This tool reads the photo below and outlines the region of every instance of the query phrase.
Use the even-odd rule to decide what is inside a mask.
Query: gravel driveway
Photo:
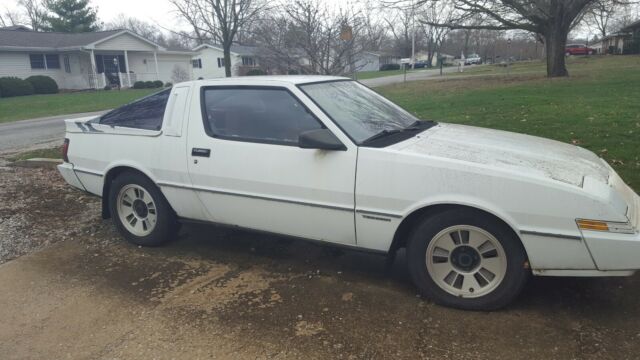
[[[639,276],[619,279],[534,279],[519,300],[510,308],[496,313],[465,312],[443,308],[420,298],[409,283],[402,254],[392,269],[386,270],[384,257],[336,249],[220,227],[184,225],[177,240],[162,248],[140,248],[127,244],[116,234],[110,222],[99,219],[99,199],[68,188],[52,168],[1,167],[0,172],[0,257],[0,334],[0,353],[3,359],[48,359],[57,358],[104,359],[208,359],[315,359],[635,359],[640,353]],[[35,247],[39,250],[15,259]]]

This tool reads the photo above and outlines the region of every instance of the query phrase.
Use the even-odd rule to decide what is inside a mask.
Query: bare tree
[[[308,70],[313,73],[324,74],[341,74],[354,71],[356,60],[363,51],[362,44],[358,42],[362,29],[362,19],[359,12],[351,7],[335,10],[330,9],[319,0],[296,0],[284,6],[284,11],[290,22],[290,46],[298,52],[302,53],[302,57],[308,61]]]
[[[179,65],[175,65],[172,69],[172,73],[171,80],[172,80],[174,84],[186,81],[188,81],[190,78],[189,74],[185,68]]]
[[[43,0],[20,0],[18,3],[19,5],[24,11],[31,27],[32,31],[42,31],[45,23],[45,19],[47,14],[47,9]]]
[[[130,17],[124,14],[120,14],[111,21],[103,25],[103,30],[112,30],[125,29],[133,32],[145,38],[160,44],[164,42],[164,38],[158,26],[133,17]]]
[[[23,23],[23,18],[19,12],[6,9],[6,11],[2,14],[0,14],[0,26],[5,27],[24,24]]]
[[[439,23],[449,23],[453,22],[455,14],[453,6],[450,2],[438,0],[429,0],[422,5],[418,10],[418,20],[424,33],[427,52],[427,65],[431,66],[434,54],[439,50],[450,29],[446,27],[431,25]]]
[[[414,22],[413,8],[402,3],[399,3],[398,6],[391,6],[392,4],[383,3],[383,6],[387,6],[387,12],[384,18],[388,29],[392,35],[395,41],[395,49],[403,57],[410,57],[412,52],[412,41]],[[420,34],[416,34],[416,47],[418,47],[421,39]]]
[[[379,51],[383,46],[385,42],[388,38],[386,25],[382,18],[386,15],[377,8],[372,0],[365,0],[362,7],[361,17],[362,19],[362,30],[358,40],[362,45],[363,49],[374,51]]]
[[[432,24],[460,29],[470,28],[474,29],[505,30],[521,29],[536,34],[545,42],[547,66],[547,76],[552,77],[568,76],[565,61],[565,49],[568,33],[582,18],[589,7],[595,0],[450,0],[461,15],[455,23],[443,24]],[[464,21],[472,17],[479,17],[484,21],[480,24],[468,24]],[[421,0],[423,4],[427,0]]]
[[[230,50],[239,30],[244,27],[264,9],[264,3],[260,0],[169,0],[176,7],[178,14],[191,24],[199,39],[213,39],[219,42],[223,48],[225,63],[225,73],[227,77],[231,77],[231,59]]]

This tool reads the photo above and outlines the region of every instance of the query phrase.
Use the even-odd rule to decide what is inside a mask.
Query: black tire
[[[424,217],[413,230],[408,240],[407,253],[409,272],[414,283],[422,295],[441,305],[467,310],[491,311],[499,309],[509,304],[519,295],[530,275],[525,251],[519,238],[508,226],[489,215],[480,211],[466,208],[454,208],[439,213]],[[454,295],[441,288],[430,276],[427,269],[427,251],[429,244],[437,234],[448,228],[460,225],[465,225],[479,228],[494,236],[503,248],[506,258],[506,271],[502,280],[491,292],[479,297],[467,298]]]
[[[163,195],[156,185],[147,177],[139,173],[131,171],[127,171],[118,175],[113,181],[110,187],[109,196],[109,208],[112,219],[117,229],[126,240],[133,244],[141,246],[159,246],[172,240],[177,236],[178,226],[176,215]],[[155,209],[157,220],[153,229],[148,235],[142,236],[138,236],[129,231],[122,222],[118,213],[118,195],[123,188],[129,185],[136,185],[142,187],[152,198],[155,205]]]

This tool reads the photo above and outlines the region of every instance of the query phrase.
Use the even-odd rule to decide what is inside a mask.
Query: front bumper
[[[586,243],[598,270],[608,271],[609,270],[636,270],[640,269],[640,196],[636,195],[625,183],[619,184],[622,180],[621,179],[614,184],[625,199],[628,205],[627,216],[631,224],[636,230],[635,234],[624,234],[608,232],[590,231],[582,231],[583,238]]]
[[[625,234],[609,233],[593,231],[583,231],[583,237],[592,256],[598,270],[606,271],[615,270],[636,270],[640,269],[640,233],[632,234]]]

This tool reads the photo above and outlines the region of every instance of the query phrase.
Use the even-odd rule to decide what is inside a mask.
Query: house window
[[[29,54],[30,58],[31,68],[34,69],[45,69],[44,55],[42,54]]]
[[[256,62],[254,58],[253,57],[243,56],[242,59],[243,66],[255,66],[256,64]]]
[[[68,55],[64,55],[63,61],[64,61],[65,72],[70,73],[71,73],[70,60],[69,56]]]
[[[58,54],[47,54],[45,55],[46,67],[48,69],[59,69],[61,68]]]
[[[58,54],[30,54],[30,63],[32,69],[60,69],[60,63]]]
[[[195,68],[202,68],[202,60],[200,59],[193,59],[192,62],[192,67]]]
[[[218,69],[219,68],[225,67],[225,63],[224,58],[217,58]]]

